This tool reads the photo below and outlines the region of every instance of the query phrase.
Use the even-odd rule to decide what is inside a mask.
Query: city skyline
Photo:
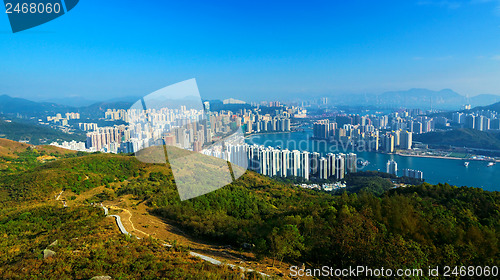
[[[0,279],[203,279],[392,278],[498,278],[500,268],[500,185],[500,0],[430,0],[274,1],[186,0],[182,1],[6,0],[0,21],[0,216]]]
[[[167,2],[154,2],[140,5],[131,10],[132,1],[121,1],[120,5],[90,1],[81,2],[69,15],[27,31],[12,35],[6,15],[0,19],[0,50],[4,67],[0,71],[0,94],[39,100],[66,97],[83,97],[94,100],[103,100],[126,96],[140,96],[169,84],[195,77],[199,81],[202,99],[223,99],[232,98],[256,101],[272,95],[279,99],[300,95],[351,94],[367,94],[414,88],[428,88],[434,90],[450,88],[463,95],[500,94],[498,78],[500,74],[500,17],[498,1],[470,1],[450,2],[436,1],[372,2],[356,1],[345,3],[321,1],[305,6],[299,2],[249,3],[225,1],[209,4],[199,1]]]

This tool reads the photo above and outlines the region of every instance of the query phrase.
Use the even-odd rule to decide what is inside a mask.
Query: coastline
[[[376,153],[392,155],[396,155],[406,157],[425,158],[446,159],[454,160],[469,161],[474,161],[493,162],[500,163],[500,159],[494,159],[490,158],[486,159],[476,158],[466,158],[450,157],[446,156],[428,155],[423,155],[407,154],[399,152],[391,153],[385,153],[377,151],[371,151],[375,153]],[[299,132],[297,131],[275,131],[273,132],[255,133],[249,134],[244,136],[245,139],[248,139],[252,137],[261,135],[282,134],[289,134],[295,132]],[[478,155],[474,155],[472,156],[476,156]]]
[[[275,131],[271,132],[263,132],[247,134],[243,137],[246,139],[250,137],[262,135],[277,134],[283,134],[288,133],[297,132],[299,131]]]
[[[469,160],[473,160],[471,159],[460,158],[452,157],[440,156],[422,155],[412,155],[401,153],[395,153],[393,154],[406,157],[410,157],[427,158],[445,159],[458,160],[466,161]]]
[[[500,162],[500,160],[492,159],[483,159],[463,158],[451,157],[441,156],[421,155],[412,155],[401,153],[398,152],[393,154],[406,157],[412,157],[427,158],[446,159],[456,160],[467,161],[474,161],[493,162]]]

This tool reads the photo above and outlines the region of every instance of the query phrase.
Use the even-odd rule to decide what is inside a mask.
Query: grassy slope
[[[95,276],[103,276],[108,275],[116,279],[240,279],[240,272],[223,267],[215,266],[189,256],[186,249],[181,247],[169,248],[161,245],[158,241],[151,239],[138,240],[119,233],[112,218],[104,218],[102,209],[91,207],[78,207],[66,208],[50,206],[45,206],[14,212],[0,218],[0,278],[5,279],[89,279]],[[43,259],[43,251],[47,248],[57,253],[54,257]],[[58,245],[50,246],[56,239]]]
[[[293,187],[250,172],[231,185],[204,196],[183,202],[179,200],[170,169],[164,165],[151,165],[138,162],[134,157],[96,154],[73,158],[65,158],[46,164],[36,164],[26,170],[5,172],[5,176],[0,176],[0,190],[4,191],[3,213],[15,205],[37,201],[50,201],[54,194],[65,188],[78,192],[102,185],[107,185],[105,191],[89,200],[97,202],[131,194],[136,199],[147,203],[155,214],[174,221],[185,230],[196,236],[240,245],[247,242],[256,244],[256,251],[263,255],[272,256],[276,254],[272,247],[273,242],[294,237],[304,246],[290,249],[300,251],[300,255],[284,254],[292,261],[342,266],[360,264],[389,267],[424,267],[428,265],[474,265],[497,264],[499,259],[500,209],[500,195],[476,189],[426,185],[389,192],[379,197],[368,194],[333,196]],[[301,237],[294,235],[296,229]],[[24,158],[30,157],[21,153]]]
[[[31,146],[1,139],[2,163],[8,167],[0,172],[0,279],[87,279],[101,275],[109,275],[116,279],[241,279],[241,272],[224,266],[215,266],[190,256],[187,249],[180,246],[169,248],[162,246],[160,241],[148,238],[140,240],[127,237],[118,232],[114,219],[104,217],[102,209],[83,205],[63,208],[61,203],[55,201],[53,195],[63,189],[84,190],[100,185],[107,185],[111,182],[119,183],[127,178],[131,179],[142,174],[145,165],[130,157],[99,154],[77,157],[68,151],[46,147],[29,148]],[[46,163],[37,160],[40,154],[52,153],[58,160]],[[43,259],[43,251],[47,248],[57,253],[53,258]],[[249,273],[247,279],[258,279],[256,275]],[[48,246],[57,239],[58,245]],[[158,166],[149,166],[154,169]]]
[[[10,140],[6,139],[0,138],[0,157],[7,157],[16,158],[19,156],[15,153],[25,152],[31,145]],[[43,145],[39,146],[34,146],[35,149],[41,152],[45,152],[50,154],[63,155],[74,154],[77,152],[73,151],[64,149],[53,146]]]

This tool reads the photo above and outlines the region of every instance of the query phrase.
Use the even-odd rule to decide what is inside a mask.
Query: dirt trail
[[[62,190],[58,195],[56,198],[56,200],[60,200],[61,195],[63,194],[64,190]]]
[[[288,274],[289,264],[275,264],[275,267],[271,267],[272,260],[266,259],[257,261],[252,253],[239,251],[234,249],[230,246],[210,243],[190,236],[171,223],[171,222],[149,214],[147,206],[143,203],[132,207],[125,207],[121,204],[131,205],[127,198],[125,201],[104,203],[110,210],[119,211],[117,214],[121,216],[123,225],[128,232],[142,238],[150,236],[164,241],[168,244],[177,244],[188,247],[193,252],[211,257],[233,266],[241,266],[270,275],[274,277],[285,278],[284,276]]]
[[[132,233],[140,237],[147,237],[151,235],[147,233],[136,228],[135,227],[133,221],[132,223],[132,218],[133,214],[127,209],[122,208],[115,206],[110,205],[109,208],[111,210],[117,210],[122,211],[125,213],[120,213],[121,219],[122,217],[122,222],[126,228],[130,228],[132,230],[128,231]],[[137,233],[141,234],[137,235]]]
[[[257,261],[254,254],[236,249],[226,244],[217,244],[196,238],[186,233],[176,226],[174,222],[150,214],[148,206],[143,202],[132,199],[132,195],[124,195],[112,201],[104,201],[102,205],[106,207],[110,210],[110,214],[120,215],[121,221],[127,232],[141,238],[152,237],[163,241],[168,244],[177,244],[186,247],[192,252],[204,255],[219,260],[224,263],[235,266],[240,266],[267,274],[277,278],[288,279],[290,264],[284,263],[277,263],[272,268],[272,260],[268,258],[262,259]],[[85,204],[85,200],[101,193],[105,187],[101,186],[78,195],[76,200],[68,201],[64,198],[74,194],[71,192],[65,192],[60,199],[66,200],[69,207],[73,206]]]

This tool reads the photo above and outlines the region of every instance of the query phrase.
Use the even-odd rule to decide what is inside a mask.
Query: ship
[[[489,162],[487,166],[487,167],[491,167],[496,164],[493,162]]]
[[[467,167],[469,166],[469,162],[464,162],[464,166]]]

